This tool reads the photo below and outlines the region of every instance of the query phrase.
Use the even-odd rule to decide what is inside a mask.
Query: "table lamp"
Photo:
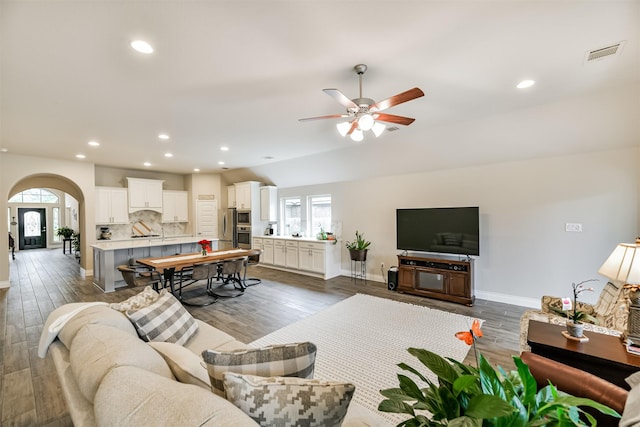
[[[640,292],[638,291],[640,288],[640,239],[636,239],[636,243],[622,243],[618,244],[612,253],[597,272],[615,282],[621,283],[625,289],[629,289],[629,296],[631,303],[629,309],[629,313],[627,329],[627,337],[636,343],[640,343]]]

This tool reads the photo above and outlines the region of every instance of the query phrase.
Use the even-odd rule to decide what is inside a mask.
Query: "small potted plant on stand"
[[[368,248],[371,244],[371,242],[364,239],[363,234],[356,230],[355,234],[357,238],[353,241],[347,241],[346,246],[350,253],[351,261],[366,261],[366,259]]]
[[[566,322],[567,333],[570,337],[579,338],[583,338],[584,322],[585,321],[596,324],[598,323],[597,319],[583,311],[579,310],[578,301],[578,297],[582,292],[595,290],[591,287],[586,287],[585,283],[592,281],[597,281],[595,278],[577,283],[572,283],[573,297],[572,299],[567,297],[563,298],[563,310],[553,309],[553,311],[562,316],[567,317],[567,324]]]
[[[69,239],[73,236],[74,232],[75,231],[71,228],[66,226],[62,226],[57,229],[56,234],[57,236],[61,236],[65,239]]]

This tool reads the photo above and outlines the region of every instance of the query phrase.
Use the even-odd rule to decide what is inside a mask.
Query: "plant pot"
[[[579,338],[583,337],[584,325],[583,323],[575,323],[569,320],[566,324],[567,333],[571,336],[574,337]]]
[[[366,261],[367,253],[368,249],[363,250],[349,249],[351,261]]]

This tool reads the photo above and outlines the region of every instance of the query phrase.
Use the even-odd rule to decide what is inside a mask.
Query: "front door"
[[[18,215],[19,219],[18,223],[19,231],[19,249],[21,250],[41,248],[46,248],[46,208],[18,208]]]

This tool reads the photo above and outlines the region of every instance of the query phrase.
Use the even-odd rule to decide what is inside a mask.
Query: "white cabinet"
[[[285,265],[287,268],[298,269],[299,267],[299,259],[298,246],[298,242],[292,241],[286,241],[286,257]]]
[[[96,204],[95,213],[97,225],[112,224],[127,224],[129,221],[127,205],[127,189],[115,187],[95,187]]]
[[[236,189],[235,185],[230,185],[227,187],[228,205],[229,208],[233,207],[237,207],[236,204]]]
[[[301,242],[299,244],[299,269],[319,273],[325,273],[325,243]]]
[[[273,186],[264,186],[260,188],[260,219],[263,221],[273,222],[277,221],[277,187]]]
[[[261,264],[274,265],[274,242],[272,239],[254,238],[253,237],[252,246],[253,249],[260,249],[262,252],[260,256],[259,263]]]
[[[246,182],[235,183],[235,207],[240,210],[244,210],[259,209],[260,197],[260,183],[255,181],[246,181]]]
[[[274,260],[273,265],[277,266],[286,267],[286,242],[283,240],[274,240]]]
[[[259,263],[267,267],[304,274],[309,276],[318,277],[326,280],[341,275],[341,253],[340,248],[335,241],[321,241],[303,238],[298,239],[278,237],[265,236],[253,238],[253,247],[263,250]]]
[[[188,222],[188,192],[184,191],[163,191],[162,216],[162,222],[166,223],[173,222]]]
[[[163,180],[158,180],[127,177],[128,185],[129,209],[129,213],[141,210],[153,210],[162,213],[163,203],[163,189],[162,191]]]

